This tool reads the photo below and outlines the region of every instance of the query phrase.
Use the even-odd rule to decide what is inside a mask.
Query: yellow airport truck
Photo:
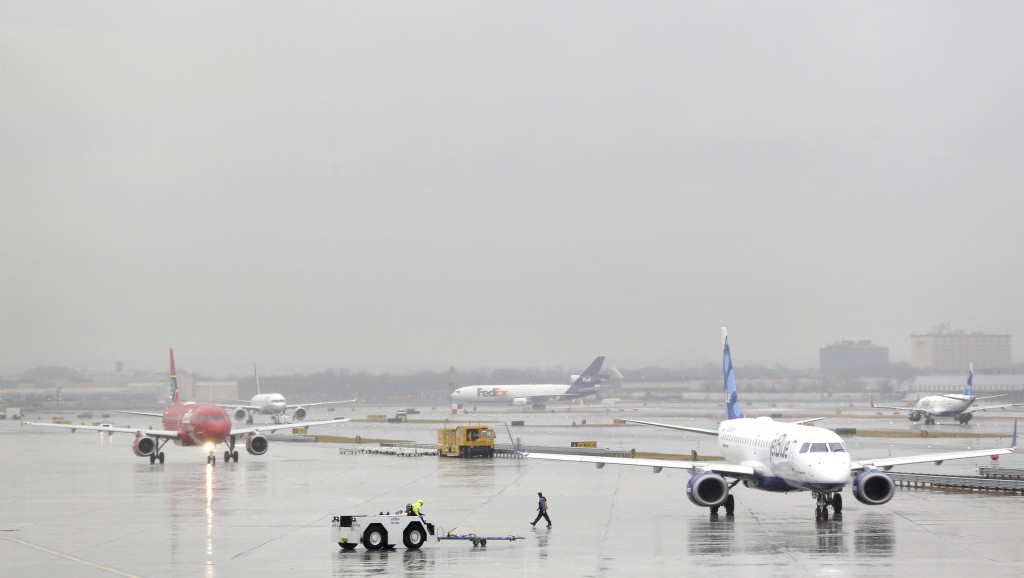
[[[440,456],[452,456],[465,458],[478,457],[492,458],[494,454],[494,447],[495,433],[488,425],[471,425],[469,426],[458,426],[454,428],[443,428],[438,430],[438,450]]]

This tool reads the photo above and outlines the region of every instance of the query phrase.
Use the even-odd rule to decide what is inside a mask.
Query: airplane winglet
[[[1015,452],[1017,447],[1018,420],[1015,418],[1014,424],[1014,428],[1012,436],[1011,446],[1010,450]]]

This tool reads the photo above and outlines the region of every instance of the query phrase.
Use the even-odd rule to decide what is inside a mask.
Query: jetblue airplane
[[[616,458],[535,453],[523,453],[526,458],[595,463],[599,469],[607,464],[653,467],[656,474],[664,468],[686,469],[692,474],[686,489],[688,499],[697,506],[710,508],[711,514],[717,514],[720,506],[724,506],[727,514],[734,514],[734,499],[730,490],[741,482],[749,488],[775,492],[809,491],[816,500],[815,520],[828,519],[830,506],[837,517],[841,515],[843,500],[840,492],[852,480],[852,493],[857,500],[867,505],[879,505],[887,502],[894,496],[895,484],[885,472],[898,465],[983,457],[1012,453],[1016,448],[1017,426],[1015,422],[1011,447],[985,450],[975,450],[853,461],[843,439],[831,430],[802,425],[820,418],[790,423],[777,422],[768,417],[745,418],[739,406],[727,333],[723,327],[723,370],[726,395],[726,419],[720,423],[717,430],[633,420],[625,420],[630,422],[716,436],[725,462]]]
[[[992,406],[978,407],[973,405],[977,400],[1001,397],[1006,394],[982,397],[974,397],[973,392],[973,364],[970,364],[966,387],[963,394],[949,394],[934,396],[927,396],[920,399],[914,408],[875,405],[873,398],[870,402],[873,408],[890,409],[908,413],[908,420],[915,422],[920,421],[923,416],[926,425],[934,425],[936,417],[954,416],[961,425],[965,425],[972,419],[974,412],[1001,409],[1024,405],[1019,403],[1012,403]]]
[[[573,377],[571,385],[551,384],[485,385],[464,386],[451,393],[451,401],[458,403],[503,403],[509,405],[530,405],[535,409],[544,409],[544,402],[576,399],[597,393],[601,387],[601,383],[609,378],[600,373],[605,356],[598,356],[581,374]]]

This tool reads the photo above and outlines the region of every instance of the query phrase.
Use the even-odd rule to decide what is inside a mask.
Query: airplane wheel
[[[362,541],[367,550],[377,550],[385,546],[387,540],[386,531],[378,524],[372,524],[365,532]]]
[[[733,494],[729,494],[724,504],[727,515],[733,515],[735,507],[735,502]]]
[[[165,459],[165,455],[163,451],[159,452],[158,458],[157,458],[161,464],[163,464]]]
[[[710,509],[710,514],[713,516],[717,516],[719,512],[719,506],[711,506]]]
[[[231,456],[234,462],[237,463],[239,458],[239,454],[237,450],[236,450],[232,452],[232,456]]]
[[[224,455],[224,462],[227,463],[231,461],[231,452],[227,450],[225,450]]]
[[[149,460],[151,465],[154,464],[157,458],[157,456],[152,454],[149,456]]]
[[[837,493],[833,496],[831,504],[836,515],[840,514],[842,512],[843,504],[843,500],[841,495]]]
[[[426,539],[426,534],[421,526],[417,525],[411,525],[404,531],[403,542],[407,549],[417,549],[422,546]]]

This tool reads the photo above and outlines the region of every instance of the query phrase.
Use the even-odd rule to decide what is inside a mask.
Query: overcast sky
[[[910,360],[910,337],[943,322],[964,330],[1014,334],[1015,362],[1024,350],[1022,247],[1024,243],[1024,5],[1019,2],[314,2],[2,2],[0,6],[0,374],[48,363],[90,368],[160,369],[173,346],[180,366],[213,373],[246,374],[254,361],[273,371],[346,367],[394,371],[456,367],[583,367],[599,353],[615,366],[719,361],[721,325],[729,326],[735,361],[817,366],[818,348],[839,340],[864,339],[890,348],[891,360]]]

